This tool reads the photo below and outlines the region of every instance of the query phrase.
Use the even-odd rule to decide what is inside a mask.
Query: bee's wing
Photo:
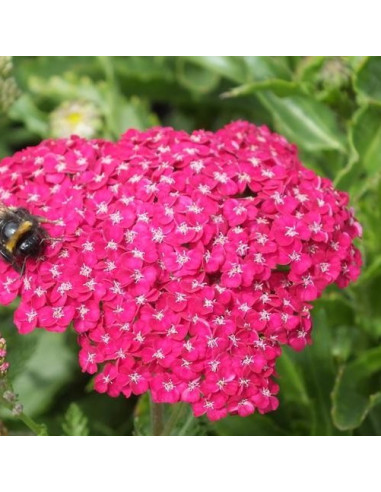
[[[0,215],[3,214],[9,210],[10,209],[1,202],[0,203]]]

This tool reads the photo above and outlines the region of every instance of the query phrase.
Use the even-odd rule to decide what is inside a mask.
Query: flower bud
[[[12,415],[16,416],[20,416],[23,412],[23,405],[21,403],[17,403],[13,406],[12,411]]]
[[[0,112],[7,112],[11,106],[19,96],[20,92],[17,86],[16,82],[14,78],[11,74],[12,70],[12,62],[11,57],[0,57]]]
[[[5,400],[10,403],[13,402],[15,402],[17,399],[17,395],[12,391],[8,390],[4,392],[2,396],[3,396],[4,400]]]
[[[5,375],[9,367],[9,363],[7,362],[6,361],[7,350],[6,349],[6,341],[5,339],[1,337],[1,333],[0,336],[0,377]]]

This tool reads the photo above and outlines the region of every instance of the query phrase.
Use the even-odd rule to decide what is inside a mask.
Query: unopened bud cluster
[[[12,74],[12,64],[11,57],[5,56],[1,56],[0,59],[0,112],[7,112],[11,106],[19,96],[19,90],[17,86],[16,82]]]
[[[4,376],[8,370],[9,364],[6,360],[6,353],[7,355],[6,346],[6,341],[5,339],[1,337],[1,333],[0,336],[0,377]]]

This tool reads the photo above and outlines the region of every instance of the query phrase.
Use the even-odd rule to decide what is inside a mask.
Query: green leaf
[[[31,79],[36,76],[46,80],[52,77],[61,78],[68,73],[79,75],[94,76],[99,76],[100,71],[97,62],[96,57],[90,57],[76,56],[70,57],[58,56],[52,57],[48,56],[26,57],[17,57],[12,58],[15,69],[15,73],[17,80],[23,89],[27,90]]]
[[[176,64],[176,71],[179,82],[188,89],[194,92],[203,94],[211,92],[218,85],[220,78],[218,74],[205,69],[206,68],[201,67],[189,62],[182,57],[178,57]]]
[[[138,79],[141,83],[158,80],[164,80],[169,82],[174,81],[175,77],[173,70],[175,64],[172,62],[178,57],[167,57],[135,56],[125,56],[123,57],[112,57],[111,62],[113,65],[117,74],[128,80]],[[100,60],[103,64],[105,63],[101,60]]]
[[[14,327],[12,318],[13,316],[8,313],[8,308],[2,307],[0,313],[1,326],[0,331],[7,341],[8,352],[7,359],[10,364],[9,374],[11,379],[13,380],[25,370],[26,365],[35,352],[38,342],[38,333],[34,332],[27,336],[21,336]]]
[[[25,365],[23,372],[18,375],[12,382],[13,386],[21,401],[24,407],[26,414],[33,416],[43,412],[51,403],[56,393],[63,385],[69,381],[74,371],[78,370],[77,368],[76,353],[68,347],[65,341],[65,333],[53,333],[40,330],[38,334],[37,344],[33,354]]]
[[[200,56],[196,57],[184,57],[187,61],[192,62],[230,80],[238,83],[242,83],[249,80],[247,68],[246,64],[242,57],[222,56]]]
[[[288,351],[303,378],[303,386],[308,392],[308,399],[311,403],[308,406],[300,401],[299,406],[304,416],[304,420],[308,422],[307,428],[312,435],[330,435],[335,431],[330,413],[331,408],[330,401],[330,396],[334,383],[335,369],[331,349],[332,345],[331,332],[326,311],[324,308],[318,305],[314,311],[314,319],[313,342],[311,346],[305,348],[304,351],[295,353],[290,350]],[[283,396],[285,401],[283,407],[287,402],[288,395],[285,391]],[[281,391],[283,394],[282,385],[280,381]]]
[[[355,71],[358,71],[361,66],[365,61],[368,57],[364,56],[346,56],[345,58],[348,65],[349,66]]]
[[[9,112],[9,115],[12,119],[23,122],[28,129],[33,133],[43,138],[46,138],[48,134],[48,122],[47,115],[38,109],[30,95],[24,93],[13,105]]]
[[[345,325],[336,327],[334,332],[331,346],[332,354],[334,358],[341,362],[345,362],[350,356],[352,352],[356,342],[358,343],[358,338],[359,334],[357,328],[353,326],[343,326]]]
[[[221,93],[221,98],[227,98],[243,96],[249,95],[261,91],[271,91],[278,96],[282,97],[298,93],[301,91],[300,87],[297,83],[285,80],[279,79],[268,79],[268,80],[256,82],[253,82],[236,87],[222,94]]]
[[[111,398],[106,394],[101,394],[89,388],[85,388],[79,393],[70,393],[77,404],[88,419],[89,435],[131,435],[132,427],[132,410],[135,406],[135,402],[134,398],[125,399],[125,397]],[[56,432],[59,433],[59,428]]]
[[[143,101],[136,97],[132,97],[128,102],[123,96],[119,96],[117,104],[116,104],[110,117],[112,120],[112,129],[115,136],[118,136],[131,128],[142,130],[159,124],[159,121],[155,115],[151,113],[147,105]]]
[[[86,416],[81,409],[76,403],[71,403],[65,415],[64,420],[62,424],[62,428],[65,434],[69,436],[89,436],[88,420]]]
[[[328,107],[308,96],[300,95],[284,98],[280,98],[269,92],[257,94],[260,100],[263,104],[271,113],[281,133],[306,150],[313,152],[325,150],[335,150],[345,153],[345,140],[338,127],[334,114]]]
[[[308,57],[304,57],[300,62],[297,67],[296,74],[296,79],[299,81],[308,82],[314,84],[316,77],[316,72],[320,69],[326,58],[327,57],[321,56],[310,56]]]
[[[154,114],[150,113],[148,104],[144,101],[135,96],[129,100],[121,93],[118,82],[116,78],[115,68],[111,57],[98,57],[106,75],[106,82],[101,88],[101,92],[103,96],[102,106],[105,115],[110,137],[118,137],[127,130],[131,128],[142,130],[160,123]]]
[[[374,56],[372,57],[367,57],[363,62],[357,72],[357,75],[355,81],[355,87],[362,97],[368,100],[381,103],[381,86],[380,82],[381,78],[381,56]]]
[[[277,79],[291,80],[293,75],[289,65],[289,61],[287,57],[247,56],[243,58],[246,65],[246,69],[247,77],[251,79],[251,80],[262,81]]]
[[[283,349],[281,357],[277,360],[277,369],[278,377],[277,381],[280,385],[283,396],[286,401],[293,401],[307,406],[311,403],[309,398],[305,380],[300,367],[297,362],[292,356],[292,351],[286,347]]]
[[[372,280],[376,277],[381,273],[381,256],[377,256],[373,262],[369,265],[367,267],[362,273],[360,277],[356,282],[355,288],[357,289]]]
[[[101,92],[103,86],[99,83],[96,83],[86,76],[79,77],[75,74],[70,72],[61,77],[53,76],[48,79],[45,79],[34,75],[29,78],[29,87],[35,98],[37,97],[45,102],[45,100],[50,100],[50,105],[55,106],[61,102],[71,100],[90,101],[97,105],[101,105],[104,96]]]
[[[139,398],[134,411],[134,431],[135,435],[150,435],[151,418],[150,413],[150,398],[148,393],[146,393],[139,397]]]
[[[241,84],[253,81],[264,81],[270,79],[281,79],[290,80],[293,75],[289,67],[288,61],[286,57],[266,57],[262,56],[240,57],[226,57],[184,57],[190,62],[192,62],[206,69],[227,79]]]
[[[352,126],[353,144],[359,156],[359,159],[362,166],[367,172],[371,174],[381,170],[381,107],[373,105],[368,105],[359,110],[354,119]]]
[[[223,436],[250,436],[287,435],[287,432],[276,424],[270,416],[261,415],[256,413],[247,417],[235,416],[230,416],[211,424],[211,428],[214,429],[217,434]]]
[[[342,366],[337,376],[332,396],[332,417],[335,424],[340,430],[345,430],[354,429],[360,426],[369,412],[377,403],[381,402],[381,387],[373,392],[368,388],[369,378],[374,374],[381,371],[381,347],[377,347],[362,353],[355,361],[345,366]]]
[[[359,155],[355,147],[353,140],[353,129],[356,123],[355,122],[357,113],[355,113],[349,125],[348,132],[348,145],[349,151],[346,164],[338,171],[333,181],[335,186],[344,189],[349,190],[353,185],[358,186],[358,176],[361,171],[361,167],[356,165],[359,159]]]

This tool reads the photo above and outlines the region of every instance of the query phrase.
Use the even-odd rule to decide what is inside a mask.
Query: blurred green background
[[[267,416],[229,417],[216,423],[192,419],[188,407],[178,408],[173,434],[246,435],[381,435],[381,295],[381,182],[381,57],[14,57],[0,57],[0,158],[48,137],[60,137],[76,133],[86,137],[103,137],[115,139],[129,127],[142,129],[159,124],[189,131],[199,128],[214,130],[235,119],[245,119],[257,124],[265,124],[298,145],[301,159],[306,166],[333,180],[337,187],[350,193],[352,205],[364,229],[364,239],[358,243],[364,258],[363,272],[356,284],[343,291],[332,287],[315,303],[313,345],[298,354],[286,348],[277,365],[280,388],[280,408]],[[81,373],[78,366],[75,336],[71,331],[60,335],[38,331],[26,336],[18,335],[12,323],[13,305],[0,309],[0,330],[7,338],[12,381],[26,412],[40,422],[46,423],[50,434],[87,435],[118,435],[148,433],[148,399],[113,399],[91,391],[91,378]],[[0,408],[0,416],[11,434],[28,433],[24,425]]]

